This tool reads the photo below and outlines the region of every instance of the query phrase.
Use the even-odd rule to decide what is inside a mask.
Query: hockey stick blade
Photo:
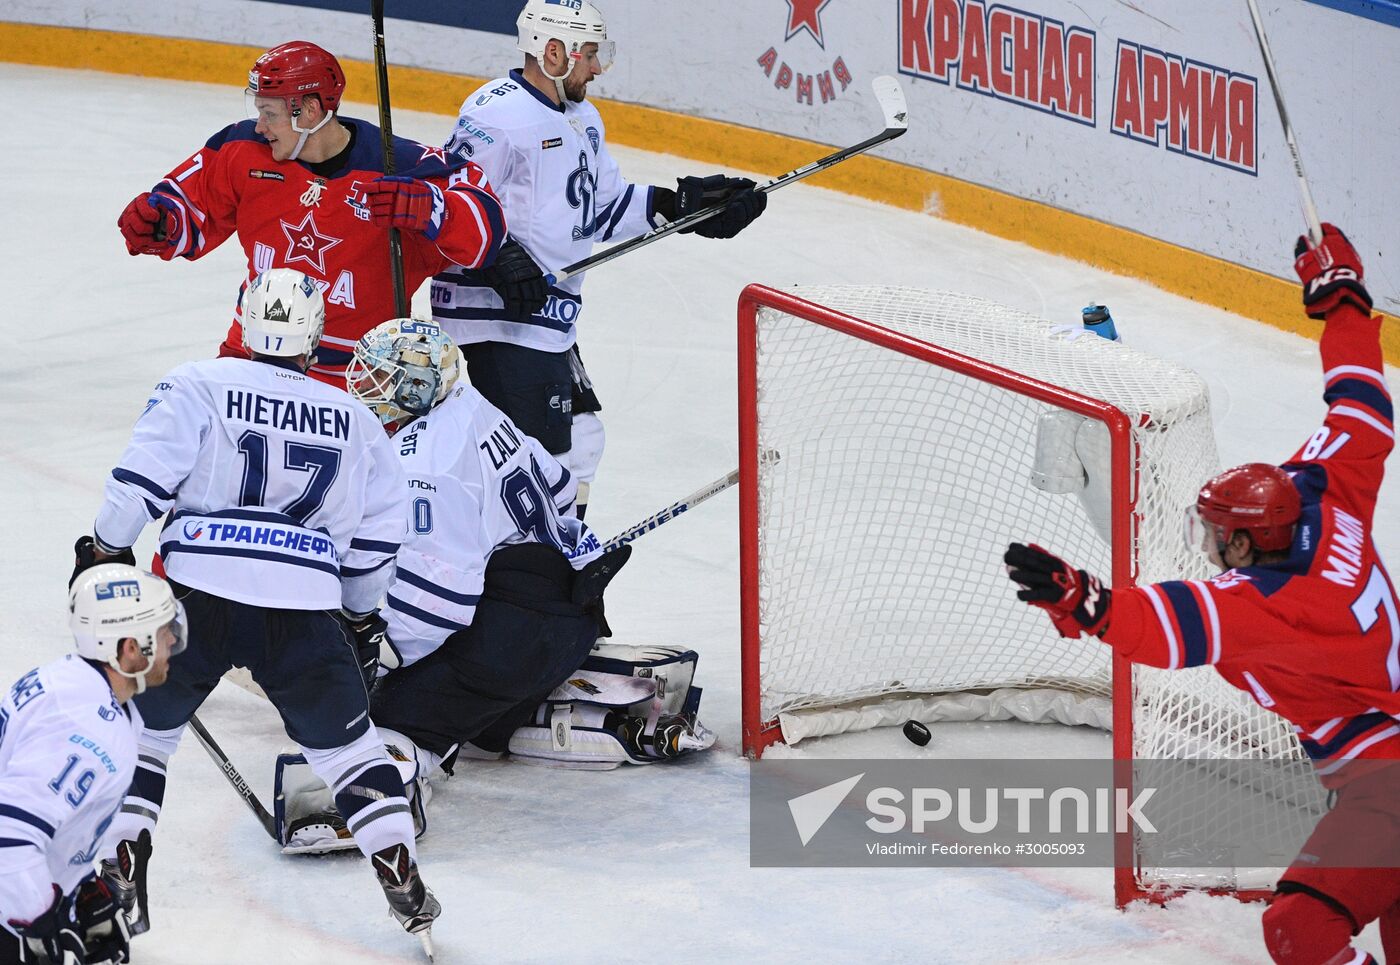
[[[903,135],[908,129],[907,105],[904,93],[895,77],[880,75],[873,80],[872,89],[885,121],[885,129],[880,133],[859,143],[840,150],[757,186],[755,190],[768,193],[827,169]],[[549,284],[554,285],[582,272],[607,263],[672,234],[679,232],[717,215],[724,210],[724,205],[716,205],[675,220],[574,263],[546,277]]]
[[[191,716],[189,723],[199,741],[229,783],[240,796],[270,837],[279,844],[274,817],[266,809],[248,784],[202,723],[197,716]]]

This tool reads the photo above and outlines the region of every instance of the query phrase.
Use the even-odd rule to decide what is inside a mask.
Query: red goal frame
[[[741,608],[741,689],[743,753],[750,759],[760,758],[767,747],[783,741],[778,720],[763,720],[760,707],[761,646],[759,616],[759,458],[757,374],[757,319],[760,308],[768,307],[901,354],[987,382],[1102,422],[1110,433],[1112,587],[1134,586],[1137,576],[1132,553],[1135,492],[1131,477],[1135,445],[1128,416],[1111,404],[937,346],[763,285],[749,284],[738,300],[738,402]],[[1131,792],[1133,751],[1132,686],[1131,664],[1115,653],[1112,657],[1113,746],[1115,785]],[[1176,894],[1144,889],[1140,882],[1130,833],[1119,833],[1115,845],[1115,899],[1120,907],[1138,899],[1163,902]],[[1270,892],[1208,889],[1211,894],[1230,894],[1245,901],[1266,898]]]

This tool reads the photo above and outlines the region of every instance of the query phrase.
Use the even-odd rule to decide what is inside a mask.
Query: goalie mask
[[[461,372],[461,354],[454,342],[433,322],[402,318],[385,322],[366,333],[357,344],[346,372],[347,388],[351,395],[371,408],[384,426],[391,426],[427,414],[433,406],[442,401],[456,384]]]
[[[146,690],[146,674],[154,664],[159,642],[167,642],[171,657],[185,650],[187,636],[184,610],[165,580],[127,564],[105,563],[82,572],[69,593],[70,625],[79,655],[86,659],[103,662],[125,677],[135,680],[138,695]],[[127,638],[135,640],[146,661],[144,668],[128,673],[120,667],[120,642]]]

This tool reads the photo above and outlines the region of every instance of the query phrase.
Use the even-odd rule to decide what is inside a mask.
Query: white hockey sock
[[[150,831],[153,836],[162,806],[165,791],[168,760],[175,751],[185,728],[183,725],[173,730],[163,731],[144,730],[138,739],[138,760],[131,786],[113,822],[108,838],[110,849],[99,857],[114,861],[116,845],[121,841],[137,839],[142,830]]]
[[[413,821],[400,772],[386,754],[379,734],[372,726],[362,737],[349,745],[327,750],[302,747],[302,752],[317,775],[332,789],[336,806],[360,849],[367,857],[394,844],[406,843],[412,858],[416,859]]]

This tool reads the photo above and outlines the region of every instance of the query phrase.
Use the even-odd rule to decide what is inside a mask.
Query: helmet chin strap
[[[573,62],[567,52],[567,43],[559,38],[549,38],[557,41],[565,47],[565,72],[558,76],[549,74],[544,64],[543,50],[541,57],[537,61],[541,73],[553,82],[562,107],[568,100],[563,81],[569,76],[573,68]],[[547,41],[546,50],[548,45]]]
[[[119,663],[119,658],[115,655],[108,661],[109,665],[120,675],[128,679],[134,680],[136,688],[135,692],[138,696],[146,691],[146,676],[154,663],[154,654],[146,654],[142,649],[143,654],[146,658],[146,664],[140,671],[129,673],[122,669]]]
[[[322,120],[313,127],[306,130],[298,126],[297,119],[301,113],[300,100],[297,107],[291,111],[291,128],[300,135],[295,147],[289,156],[287,160],[297,160],[310,135],[314,134],[323,128],[334,116],[334,112],[328,111],[324,114]]]

